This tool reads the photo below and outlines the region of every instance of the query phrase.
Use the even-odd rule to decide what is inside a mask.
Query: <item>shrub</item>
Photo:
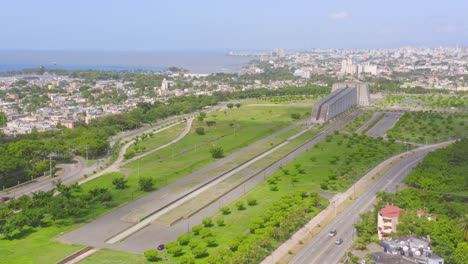
[[[239,241],[235,240],[232,240],[228,242],[228,247],[229,245],[230,250],[234,252],[237,251],[239,245]]]
[[[222,147],[218,147],[214,146],[210,148],[210,152],[213,158],[220,158],[224,157],[224,149]]]
[[[218,246],[218,244],[215,238],[213,237],[208,237],[205,239],[205,243],[206,242],[208,247],[214,247]]]
[[[180,245],[187,245],[190,241],[191,237],[190,234],[184,234],[180,236],[177,238],[177,242],[178,241]]]
[[[203,229],[201,225],[197,225],[193,227],[192,226],[192,231],[194,235],[199,235],[201,230]]]
[[[201,245],[198,245],[198,246],[192,249],[192,252],[196,258],[202,258],[207,256],[208,255],[206,247]]]
[[[231,211],[229,207],[225,206],[221,208],[221,210],[222,214],[227,215],[231,213]]]
[[[200,235],[203,239],[204,238],[212,236],[212,234],[211,230],[206,228],[202,228],[202,230],[200,230]]]
[[[217,225],[220,226],[224,226],[225,225],[224,220],[224,218],[218,218],[216,221]]]
[[[205,228],[206,227],[210,227],[214,224],[213,223],[211,218],[206,218],[202,220],[202,222]]]
[[[247,203],[249,206],[253,206],[257,204],[257,200],[254,198],[249,198],[248,200],[247,198]]]
[[[155,249],[152,249],[145,251],[144,254],[145,257],[148,261],[153,262],[157,261],[159,259],[158,256],[158,251],[154,250]]]
[[[181,245],[177,244],[174,245],[169,248],[167,248],[167,252],[175,257],[180,256],[183,254],[183,249]]]
[[[274,191],[278,191],[278,186],[275,184],[274,184],[270,186],[270,190]]]
[[[245,208],[244,202],[242,201],[237,201],[235,204],[238,210],[244,210]]]
[[[141,177],[139,180],[139,186],[140,190],[148,192],[153,190],[153,187],[154,183],[152,178],[150,177]]]
[[[115,189],[125,189],[127,186],[126,187],[127,181],[124,176],[116,178],[112,181],[113,186],[114,184]]]
[[[216,125],[216,121],[210,120],[208,121],[206,121],[207,126],[211,127],[212,126]]]
[[[199,135],[204,135],[205,133],[205,129],[202,127],[197,127],[196,129],[196,133]]]

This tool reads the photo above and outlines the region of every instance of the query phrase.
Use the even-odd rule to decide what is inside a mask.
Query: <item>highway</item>
[[[432,149],[427,149],[419,153],[412,155],[401,160],[396,163],[357,199],[342,212],[320,233],[309,242],[290,262],[299,264],[314,263],[320,264],[325,263],[329,264],[338,263],[348,249],[351,247],[353,240],[356,236],[355,230],[353,224],[359,221],[359,215],[372,209],[376,192],[384,190],[387,191],[394,191],[405,177]],[[336,228],[338,234],[334,237],[329,236],[329,231]],[[335,239],[342,238],[344,242],[340,245],[335,245]]]

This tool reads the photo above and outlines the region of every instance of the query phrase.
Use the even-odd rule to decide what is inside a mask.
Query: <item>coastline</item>
[[[229,73],[236,73],[247,63],[253,58],[228,56],[225,52],[214,51],[210,52],[187,51],[181,52],[121,51],[40,51],[0,50],[0,72],[15,71],[21,70],[27,68],[35,68],[42,65],[48,69],[81,70],[131,71],[160,71],[172,66],[183,68],[194,74],[208,74],[220,72]]]

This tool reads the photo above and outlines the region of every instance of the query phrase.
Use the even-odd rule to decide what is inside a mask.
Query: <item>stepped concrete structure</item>
[[[354,107],[359,106],[365,106],[370,105],[370,97],[367,83],[351,82],[346,82],[342,83],[335,83],[332,87],[332,91],[329,95],[322,99],[314,106],[312,116],[312,122],[319,123],[325,123]]]

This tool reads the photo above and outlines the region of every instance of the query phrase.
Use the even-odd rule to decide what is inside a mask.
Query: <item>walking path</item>
[[[157,148],[147,152],[141,154],[128,160],[124,161],[124,156],[127,149],[136,141],[134,140],[130,141],[121,148],[119,155],[115,162],[105,169],[97,173],[78,182],[80,185],[95,179],[107,173],[120,171],[119,169],[121,166],[150,154],[154,152],[167,147],[179,141],[188,134],[191,128],[193,121],[193,117],[187,121],[186,128],[178,137],[171,141]],[[178,122],[171,125],[158,130],[153,133],[158,133],[162,131],[170,128],[182,122]]]

